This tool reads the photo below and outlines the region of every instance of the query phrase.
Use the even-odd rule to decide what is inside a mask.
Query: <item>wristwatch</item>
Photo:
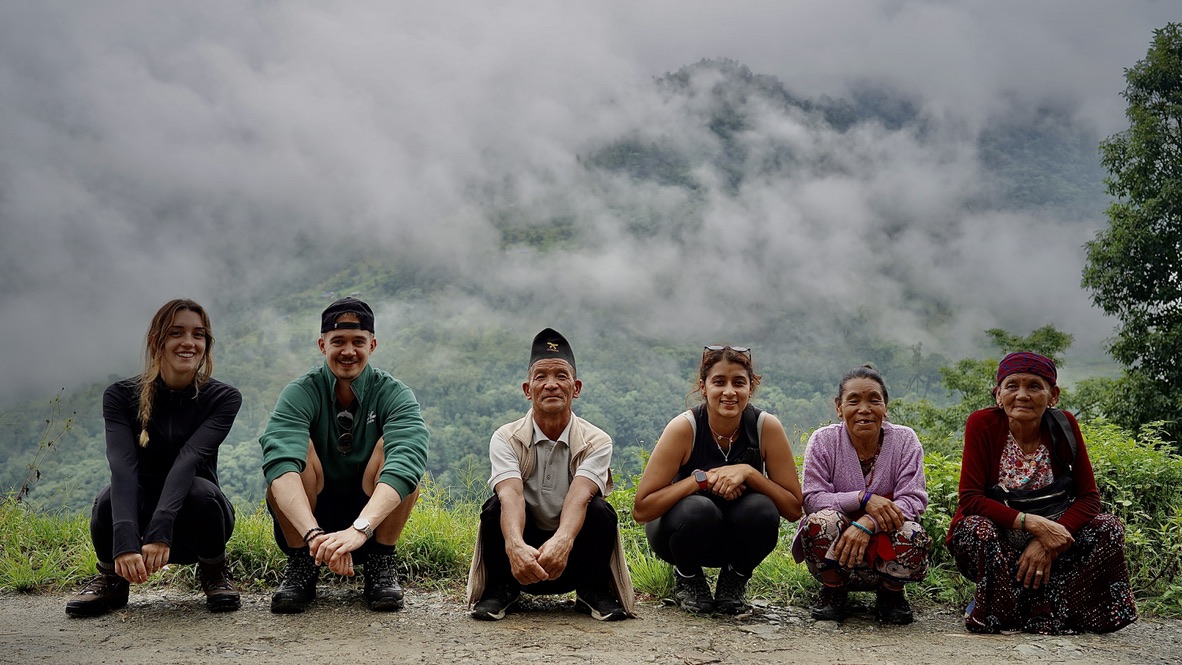
[[[693,470],[693,476],[699,487],[699,490],[705,490],[708,488],[707,475],[705,471],[699,469]]]
[[[359,517],[353,523],[351,527],[363,533],[367,540],[373,536],[373,528],[367,518]]]

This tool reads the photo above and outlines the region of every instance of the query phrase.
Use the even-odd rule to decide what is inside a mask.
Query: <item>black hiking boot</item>
[[[293,554],[288,555],[288,559],[280,585],[272,598],[271,612],[284,614],[303,613],[316,596],[316,585],[319,571],[313,558],[304,550]]]
[[[876,614],[879,621],[886,624],[903,625],[913,623],[913,612],[906,598],[904,589],[896,591],[880,587],[876,592]]]
[[[687,612],[698,614],[710,614],[715,612],[716,604],[704,574],[700,572],[696,575],[690,577],[686,577],[674,570],[675,584],[673,598],[681,609]]]
[[[846,616],[846,607],[848,592],[845,586],[834,587],[823,585],[820,590],[817,602],[811,607],[810,612],[813,619],[817,621],[843,621]]]
[[[734,615],[741,614],[749,609],[745,596],[745,590],[750,577],[741,575],[728,565],[720,571],[716,587],[714,599],[718,613]]]
[[[397,562],[396,555],[392,553],[378,553],[370,552],[363,567],[364,583],[363,595],[372,611],[396,611],[402,609],[404,605],[404,594],[397,578]]]

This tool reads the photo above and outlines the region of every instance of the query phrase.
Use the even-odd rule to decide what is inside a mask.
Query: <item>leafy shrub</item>
[[[1133,589],[1142,604],[1153,611],[1177,616],[1182,614],[1182,506],[1182,458],[1173,453],[1172,445],[1163,440],[1160,429],[1152,426],[1145,428],[1136,436],[1121,427],[1101,421],[1081,425],[1106,511],[1113,513],[1125,523],[1127,552]]]

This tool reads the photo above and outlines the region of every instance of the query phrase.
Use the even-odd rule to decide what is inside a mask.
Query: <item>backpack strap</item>
[[[1069,445],[1071,456],[1068,462],[1068,469],[1073,471],[1073,466],[1077,456],[1078,444],[1072,428],[1066,416],[1061,409],[1054,408],[1048,408],[1047,412],[1051,417],[1052,426],[1050,431],[1054,434],[1055,429],[1054,425],[1057,425]]]

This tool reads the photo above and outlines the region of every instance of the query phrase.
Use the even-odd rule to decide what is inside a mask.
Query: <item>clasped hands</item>
[[[523,541],[512,545],[507,544],[506,551],[514,578],[523,585],[528,585],[543,581],[558,579],[563,573],[567,565],[573,544],[573,539],[556,533],[538,548],[533,547]]]
[[[753,470],[752,466],[745,464],[736,464],[716,468],[706,471],[707,479],[707,489],[714,494],[726,500],[735,500],[746,490],[746,481],[748,470]]]
[[[339,575],[350,576],[354,575],[353,559],[351,553],[364,545],[367,540],[365,534],[356,529],[350,527],[340,531],[329,533],[318,533],[308,540],[309,552],[315,560],[316,565],[327,565],[331,571]]]
[[[162,569],[168,562],[170,554],[170,546],[160,542],[143,544],[141,552],[128,552],[115,557],[115,569],[117,574],[132,583],[143,583],[147,581],[150,575]]]
[[[873,533],[895,531],[902,527],[905,518],[902,512],[894,502],[884,497],[872,494],[866,502],[865,513],[874,520],[868,525],[864,522],[859,523]],[[871,539],[871,533],[851,524],[843,532],[833,547],[837,562],[844,568],[852,568],[858,563],[864,560],[866,551]]]

